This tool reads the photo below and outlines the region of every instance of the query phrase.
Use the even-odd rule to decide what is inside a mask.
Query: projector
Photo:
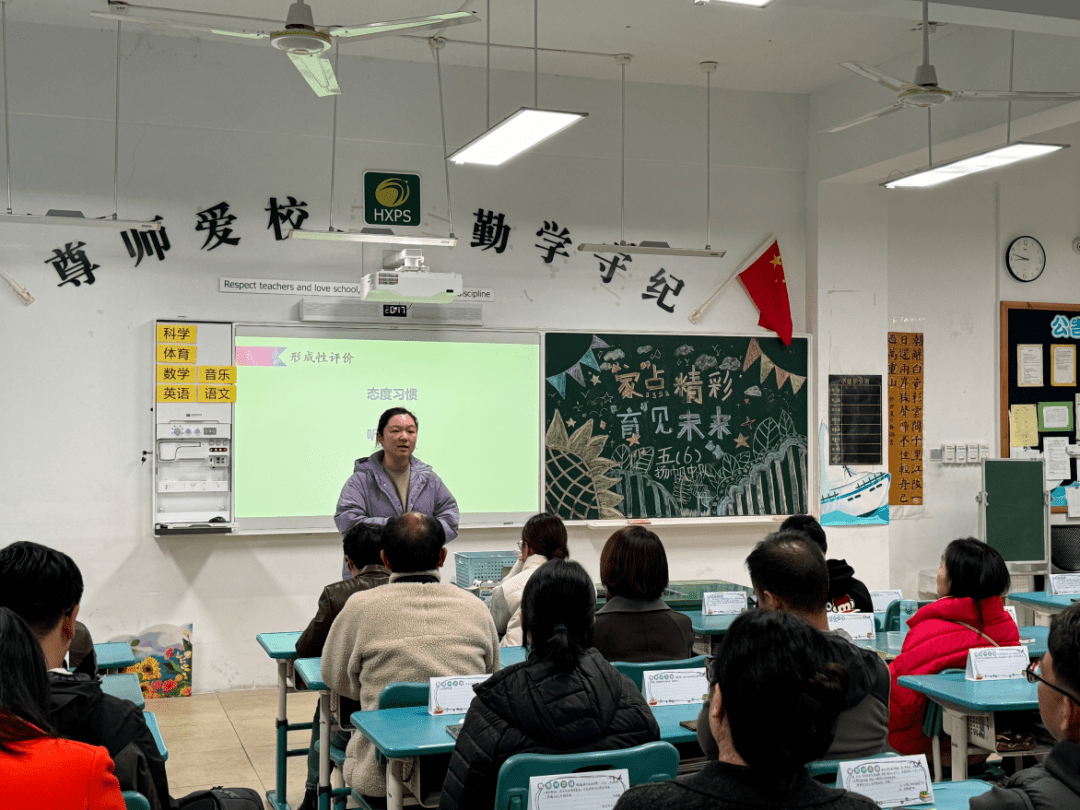
[[[363,276],[361,280],[361,298],[366,301],[391,303],[414,302],[449,303],[463,292],[463,280],[460,274],[431,272],[424,266],[422,252],[415,249],[406,249],[396,252],[388,252],[381,271]]]

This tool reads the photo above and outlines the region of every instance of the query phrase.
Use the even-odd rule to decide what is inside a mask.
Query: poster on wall
[[[826,526],[882,525],[889,523],[890,516],[889,495],[891,477],[889,473],[875,472],[857,472],[845,465],[840,465],[840,470],[830,475],[830,467],[827,463],[830,437],[827,425],[822,421],[819,430],[819,448],[821,500],[820,525]]]
[[[924,493],[923,433],[925,348],[923,334],[890,332],[888,338],[888,440],[889,470],[892,477],[889,502],[891,506],[904,507],[891,516],[897,518],[923,513]]]

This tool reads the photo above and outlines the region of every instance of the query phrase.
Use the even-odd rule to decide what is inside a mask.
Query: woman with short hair
[[[474,688],[476,695],[468,710],[451,759],[439,806],[443,810],[493,807],[499,769],[510,756],[520,753],[562,754],[628,748],[660,739],[659,727],[640,690],[590,646],[595,607],[595,589],[587,572],[577,562],[556,558],[539,567],[524,587],[521,610],[522,628],[529,652],[526,660],[499,671]]]
[[[947,668],[965,668],[969,649],[996,646],[1014,646],[1020,644],[1017,623],[1005,611],[1001,596],[1009,590],[1011,578],[1004,560],[994,548],[973,538],[956,539],[948,545],[942,557],[937,577],[938,600],[921,608],[908,621],[909,630],[905,638],[900,655],[890,664],[891,686],[888,743],[901,754],[931,753],[931,740],[921,731],[928,697],[898,684],[899,676],[936,674]]]
[[[106,748],[54,737],[47,715],[50,690],[45,658],[38,639],[24,620],[8,608],[0,607],[0,775],[0,808],[84,808],[88,810],[124,810],[124,801]]]
[[[747,810],[751,808],[815,808],[819,810],[875,810],[877,804],[860,795],[825,787],[809,776],[804,764],[824,755],[832,741],[836,719],[845,702],[847,675],[843,667],[829,662],[829,646],[822,633],[795,614],[779,611],[747,611],[736,618],[724,638],[722,647],[708,669],[711,692],[707,720],[718,748],[701,771],[669,781],[636,786],[622,795],[614,810]]]
[[[520,617],[520,609],[523,590],[534,572],[550,559],[568,558],[567,535],[563,521],[555,515],[544,513],[531,516],[522,529],[518,559],[499,585],[493,589],[489,607],[497,630],[502,636],[501,647],[520,646],[524,643]]]
[[[667,559],[663,544],[655,533],[641,526],[628,526],[614,532],[603,548],[600,559],[601,580],[607,592],[606,604],[597,612],[593,644],[609,661],[646,662],[684,659],[691,656],[694,636],[690,618],[671,609],[661,598],[669,580]]]

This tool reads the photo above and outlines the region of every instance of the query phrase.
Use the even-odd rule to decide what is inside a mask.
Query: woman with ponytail
[[[521,600],[521,626],[529,653],[526,661],[505,668],[474,688],[477,694],[467,713],[447,773],[439,807],[443,810],[492,807],[499,770],[504,761],[516,753],[562,754],[625,748],[660,739],[659,728],[639,689],[625,676],[617,672],[591,645],[596,596],[591,578],[578,563],[556,557],[540,566],[526,583]]]
[[[826,787],[809,777],[804,764],[822,756],[831,744],[836,718],[844,706],[848,675],[842,667],[828,662],[829,648],[823,634],[797,615],[789,612],[756,610],[741,614],[733,623],[707,673],[711,684],[708,722],[716,742],[718,760],[709,761],[700,772],[671,781],[634,787],[623,795],[614,810],[748,810],[752,808],[814,808],[818,810],[875,810],[878,804],[860,795]]]

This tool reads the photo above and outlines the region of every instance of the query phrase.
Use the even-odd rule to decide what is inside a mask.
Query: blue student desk
[[[897,680],[900,685],[921,693],[943,708],[943,731],[952,735],[952,777],[955,782],[967,779],[968,718],[987,718],[1000,711],[1032,710],[1038,707],[1037,684],[1030,683],[1024,678],[990,681],[967,681],[961,671],[934,675],[902,676]]]
[[[362,732],[387,759],[387,810],[401,810],[403,791],[402,769],[405,758],[452,752],[456,741],[446,730],[446,726],[462,722],[464,715],[429,715],[426,707],[409,707],[373,711],[355,712],[351,717],[353,726]],[[697,734],[678,725],[680,721],[697,719],[701,704],[680,706],[656,707],[652,709],[660,728],[662,740],[675,744],[697,741]]]
[[[1076,601],[1080,601],[1080,595],[1073,594],[1054,595],[1044,592],[1032,592],[1010,593],[1005,597],[1010,601],[1033,608],[1037,611],[1047,613],[1057,613],[1069,607]]]
[[[295,688],[293,682],[293,662],[297,657],[295,645],[302,632],[298,631],[292,632],[260,633],[256,637],[257,641],[271,659],[276,660],[278,675],[278,693],[276,769],[276,789],[267,793],[267,799],[274,810],[291,810],[286,800],[286,758],[292,756],[307,756],[308,748],[290,750],[287,746],[287,735],[289,731],[312,729],[312,723],[289,724],[287,717],[287,694]]]
[[[980,780],[965,780],[963,781],[937,782],[933,783],[934,801],[928,810],[968,810],[970,799],[989,791],[992,787],[991,783]]]
[[[162,737],[156,716],[153,712],[146,711],[144,716],[147,726],[153,737],[159,752],[164,760],[168,761],[168,752]]]
[[[104,676],[101,683],[102,691],[115,697],[125,699],[133,703],[140,709],[145,709],[145,700],[141,688],[138,676],[133,673],[119,673]]]
[[[102,642],[93,645],[98,669],[105,672],[118,671],[135,664],[136,660],[129,643],[123,642]]]
[[[701,635],[714,636],[723,636],[728,630],[738,614],[704,616],[699,609],[695,610],[676,611],[690,617],[694,632]]]

